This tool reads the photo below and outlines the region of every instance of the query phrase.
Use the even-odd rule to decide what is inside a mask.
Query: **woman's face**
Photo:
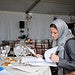
[[[58,30],[55,28],[54,27],[50,27],[51,34],[54,40],[55,38],[55,40],[58,39]]]

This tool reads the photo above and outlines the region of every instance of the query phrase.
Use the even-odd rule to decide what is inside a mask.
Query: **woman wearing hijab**
[[[52,48],[53,47],[58,46],[57,52],[58,51],[59,51],[58,55],[53,53],[50,55],[51,60],[59,64],[57,64],[58,69],[58,75],[60,75],[60,74],[63,75],[61,73],[59,74],[60,71],[62,71],[62,67],[63,69],[63,71],[64,75],[66,74],[69,75],[68,73],[72,73],[70,72],[75,71],[75,45],[74,47],[75,43],[75,40],[72,40],[68,41],[72,44],[67,44],[69,48],[70,49],[66,49],[65,46],[65,44],[67,40],[74,37],[71,32],[68,28],[67,24],[61,19],[57,19],[53,21],[50,26],[50,30],[53,40]],[[69,53],[66,52],[67,50],[68,52]]]

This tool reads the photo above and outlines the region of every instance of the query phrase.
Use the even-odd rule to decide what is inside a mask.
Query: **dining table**
[[[32,66],[17,66],[13,68],[11,67],[4,68],[7,70],[7,71],[14,75],[52,75],[51,72],[50,68],[48,66],[44,67],[43,65],[42,67],[34,66],[36,67]]]
[[[56,66],[56,64],[50,63],[45,62],[42,58],[39,58],[31,56],[27,56],[25,57],[8,57],[6,58],[10,58],[10,60],[7,60],[3,59],[5,60],[1,59],[0,62],[0,66],[4,67],[5,70],[11,74],[9,75],[13,74],[11,75],[52,75],[51,72],[50,66]],[[5,62],[10,62],[10,65],[6,66],[1,65]],[[17,62],[15,63],[11,63],[11,59],[15,59],[16,59]],[[18,60],[19,60],[20,61],[18,61]],[[1,74],[0,73],[0,75],[1,75]],[[3,74],[2,73],[2,75],[3,75]]]
[[[10,73],[8,74],[7,74],[3,72],[4,74],[0,74],[1,75],[5,75],[5,74],[8,75],[52,75],[52,73],[50,67],[51,66],[57,67],[56,63],[52,62],[53,61],[48,61],[41,57],[30,56],[26,56],[24,52],[27,50],[28,52],[28,50],[33,54],[35,54],[33,50],[34,49],[32,49],[25,45],[26,46],[16,46],[18,47],[14,48],[14,52],[16,56],[17,57],[9,56],[11,57],[7,56],[4,56],[5,52],[4,54],[0,54],[0,67],[1,65],[4,69],[5,70]],[[48,57],[47,53],[46,56]],[[2,72],[1,70],[0,73]]]

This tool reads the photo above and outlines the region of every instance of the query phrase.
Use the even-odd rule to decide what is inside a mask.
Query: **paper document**
[[[58,46],[57,46],[55,47],[54,47],[45,51],[44,55],[46,62],[54,62],[50,59],[50,55],[53,53],[56,53]]]
[[[35,57],[31,56],[33,57],[29,56],[25,56],[27,57],[23,57],[21,62],[24,63],[34,66],[52,66],[56,67],[57,66],[56,63],[52,62],[46,62],[43,58],[39,57]]]
[[[36,54],[33,49],[32,49],[25,45],[25,46],[32,54],[36,55]]]

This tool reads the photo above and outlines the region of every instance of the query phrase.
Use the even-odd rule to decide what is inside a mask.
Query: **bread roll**
[[[6,60],[11,60],[13,59],[8,57],[6,58],[4,59]]]
[[[18,61],[14,59],[10,61],[10,63],[14,63]]]
[[[5,62],[1,65],[3,66],[7,66],[11,63],[9,62]]]

